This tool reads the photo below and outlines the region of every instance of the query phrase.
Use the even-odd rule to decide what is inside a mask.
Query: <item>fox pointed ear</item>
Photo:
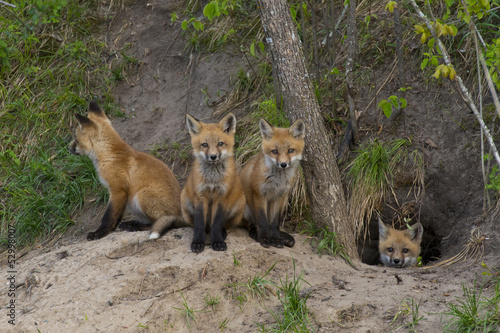
[[[97,102],[93,100],[93,101],[90,102],[89,107],[89,112],[93,113],[94,114],[102,117],[106,117],[105,113],[102,111]]]
[[[75,116],[79,125],[81,128],[92,125],[92,121],[88,118],[84,116],[79,114],[75,114]]]
[[[219,123],[219,127],[226,133],[230,134],[234,134],[236,130],[236,118],[233,113],[228,113]]]
[[[383,241],[387,239],[388,235],[388,229],[386,225],[384,224],[380,218],[381,217],[378,217],[379,233],[379,240]]]
[[[192,116],[188,114],[186,116],[186,123],[190,134],[193,135],[197,135],[200,133],[202,125],[201,124],[197,119]]]
[[[421,223],[419,222],[418,222],[405,231],[405,233],[412,241],[416,243],[420,243],[422,239],[423,235],[423,227]]]
[[[262,137],[267,140],[271,139],[274,135],[275,134],[273,128],[267,121],[262,118],[260,120],[259,126]]]
[[[295,138],[298,138],[303,139],[305,136],[305,125],[302,119],[298,119],[291,125],[289,129],[289,133]]]

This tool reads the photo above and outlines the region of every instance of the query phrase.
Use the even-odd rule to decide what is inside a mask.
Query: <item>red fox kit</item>
[[[134,214],[139,221],[130,221],[129,228],[141,221],[143,226],[153,224],[151,238],[157,238],[168,229],[185,225],[182,221],[180,207],[180,188],[171,170],[159,160],[149,155],[135,150],[123,141],[113,128],[110,121],[96,102],[90,102],[88,117],[76,114],[78,125],[75,135],[75,140],[69,145],[69,151],[76,155],[86,155],[91,159],[96,169],[101,183],[108,189],[110,196],[108,205],[99,228],[86,236],[88,240],[100,239],[116,229],[122,218],[126,207]]]
[[[423,233],[423,227],[420,222],[415,224],[406,230],[397,230],[384,224],[379,217],[378,221],[379,225],[379,244],[380,260],[384,266],[393,267],[407,267],[415,265],[420,252],[420,245]]]
[[[244,218],[249,222],[249,231],[252,238],[260,242],[263,247],[273,246],[281,248],[285,245],[291,248],[295,242],[292,236],[279,230],[280,224],[283,219],[284,212],[289,192],[296,176],[304,148],[305,126],[304,122],[300,119],[294,122],[290,128],[279,128],[273,127],[262,118],[259,124],[262,137],[262,151],[247,162],[242,171],[240,176],[244,188],[247,205]]]
[[[203,251],[205,246],[206,234],[210,233],[212,249],[216,251],[224,251],[228,248],[224,241],[227,235],[225,227],[240,225],[245,206],[245,199],[233,154],[236,117],[231,112],[218,123],[206,124],[187,114],[186,120],[190,135],[195,160],[185,186],[181,193],[182,214],[185,220],[195,228],[191,248],[193,252],[198,253]]]

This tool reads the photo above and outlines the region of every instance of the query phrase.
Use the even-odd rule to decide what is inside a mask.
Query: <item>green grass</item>
[[[304,228],[300,233],[307,234],[311,236],[310,241],[312,246],[316,247],[317,251],[320,256],[325,253],[332,256],[339,256],[345,260],[354,267],[354,265],[345,250],[345,247],[341,245],[338,241],[336,233],[329,231],[328,227],[322,229],[314,227],[313,223],[303,220],[299,226],[299,228]]]
[[[8,224],[15,225],[17,246],[26,246],[47,238],[66,229],[72,222],[71,215],[83,206],[84,198],[89,194],[105,200],[105,194],[99,186],[91,163],[88,159],[71,156],[66,149],[71,137],[74,114],[86,112],[89,100],[101,95],[101,104],[108,113],[114,109],[110,95],[114,83],[112,71],[116,68],[114,63],[105,64],[104,43],[93,36],[104,17],[97,17],[99,1],[76,1],[54,0],[40,1],[14,1],[17,8],[3,7],[0,19],[0,143],[0,185],[2,189],[0,196],[2,207],[0,214],[0,243],[5,244]]]
[[[293,276],[289,277],[287,273],[284,279],[280,279],[280,286],[278,286],[278,297],[281,304],[281,310],[278,312],[268,310],[276,323],[266,326],[262,324],[257,324],[259,328],[260,332],[310,332],[314,331],[314,328],[309,317],[307,303],[309,293],[304,295],[301,291],[303,281],[307,284],[309,284],[304,280],[303,273],[296,275],[295,262],[293,259]]]
[[[348,202],[350,208],[351,214],[350,218],[354,221],[358,235],[364,231],[366,236],[367,228],[364,227],[370,221],[374,209],[381,210],[386,199],[390,195],[394,195],[395,181],[399,172],[404,168],[411,168],[412,174],[412,184],[403,184],[404,186],[411,185],[418,201],[423,185],[423,162],[422,157],[415,151],[409,154],[408,147],[411,143],[409,140],[402,139],[398,139],[391,142],[385,143],[376,140],[362,146],[354,160],[349,164],[347,172],[347,177],[349,181],[350,195]]]
[[[489,297],[483,295],[484,289],[484,284],[478,287],[476,278],[472,287],[463,286],[463,297],[457,297],[456,301],[448,304],[448,311],[443,314],[448,318],[448,322],[445,327],[445,332],[455,332],[459,333],[464,332],[497,332],[500,325],[500,281],[495,279],[493,287],[493,295]]]
[[[404,323],[396,328],[395,330],[398,330],[403,327],[406,327],[408,332],[417,332],[416,326],[418,325],[419,321],[425,317],[420,315],[419,310],[420,305],[420,301],[415,301],[413,297],[412,299],[407,299],[402,302],[399,309],[391,323],[392,324],[401,317],[405,318],[406,317],[411,314],[411,317]]]
[[[185,317],[189,330],[191,329],[191,321],[195,321],[195,313],[194,309],[189,306],[182,292],[183,291],[180,291],[183,301],[182,305],[183,307],[181,308],[173,307],[174,309],[179,310],[180,314],[184,317]]]
[[[220,298],[219,296],[215,297],[212,296],[208,293],[204,298],[206,306],[208,307],[212,307],[212,310],[215,310],[215,306],[220,303]]]
[[[234,283],[226,285],[232,288],[232,298],[238,300],[240,309],[242,309],[243,304],[248,301],[248,294],[253,298],[257,297],[261,298],[266,296],[266,286],[270,285],[274,286],[276,284],[272,281],[265,278],[274,268],[277,263],[276,261],[262,276],[257,273],[252,277],[250,277],[246,283]]]

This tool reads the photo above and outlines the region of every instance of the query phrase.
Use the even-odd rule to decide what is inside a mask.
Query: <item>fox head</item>
[[[72,154],[79,155],[85,155],[91,157],[95,150],[97,142],[98,143],[104,127],[110,127],[111,123],[105,114],[100,108],[96,102],[93,101],[90,103],[88,117],[83,116],[79,114],[75,114],[78,124],[75,132],[74,139],[69,146],[69,150]]]
[[[235,141],[234,137],[236,129],[236,118],[231,112],[218,123],[209,123],[207,124],[200,121],[188,114],[186,117],[186,123],[190,133],[194,156],[202,163],[216,163],[223,160],[228,157],[233,155],[233,149]]]
[[[391,227],[387,227],[379,217],[378,221],[379,227],[379,244],[380,260],[384,266],[393,267],[407,267],[415,265],[417,262],[417,258],[420,252],[420,245],[423,233],[423,227],[420,222],[415,224],[406,230],[397,230]]]
[[[268,166],[274,166],[280,169],[286,169],[298,163],[302,158],[302,153],[304,148],[305,126],[304,122],[300,119],[296,120],[289,128],[279,128],[271,126],[267,121],[261,118],[259,125],[261,134],[263,139],[262,144],[262,149]]]

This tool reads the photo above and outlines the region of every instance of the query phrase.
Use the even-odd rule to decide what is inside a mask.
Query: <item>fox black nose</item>
[[[213,154],[215,155],[210,155],[210,159],[214,161],[217,159],[217,155]]]
[[[393,260],[394,264],[399,264],[400,263],[400,259],[395,259]]]
[[[286,163],[282,163],[280,164],[281,168],[286,168],[288,164]]]

